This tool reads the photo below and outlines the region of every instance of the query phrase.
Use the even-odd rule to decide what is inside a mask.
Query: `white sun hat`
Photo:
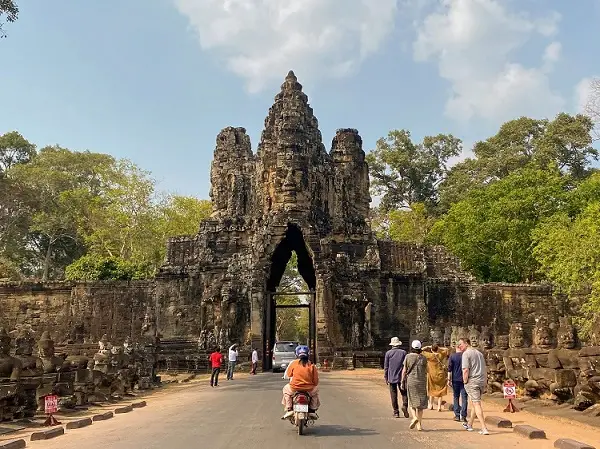
[[[392,337],[389,345],[392,346],[401,346],[402,344],[398,337]]]

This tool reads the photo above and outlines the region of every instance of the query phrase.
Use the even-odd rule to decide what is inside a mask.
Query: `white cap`
[[[420,341],[418,340],[413,340],[411,344],[411,347],[414,349],[421,349],[422,345]]]

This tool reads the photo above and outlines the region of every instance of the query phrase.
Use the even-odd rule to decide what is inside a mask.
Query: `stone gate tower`
[[[299,271],[310,289],[316,291],[317,349],[320,356],[336,349],[385,347],[390,334],[408,338],[409,332],[420,332],[418,323],[426,320],[425,293],[424,277],[435,273],[435,266],[427,249],[376,241],[369,222],[369,175],[361,138],[356,129],[339,129],[332,141],[331,150],[327,152],[307,97],[293,72],[289,72],[266,118],[257,153],[253,154],[249,137],[244,128],[225,127],[217,136],[211,175],[212,216],[201,223],[198,235],[170,239],[165,263],[157,277],[154,312],[158,328],[166,331],[172,336],[200,337],[203,342],[226,345],[232,342],[246,343],[262,349],[271,337],[264,334],[273,304],[268,294],[278,286],[293,250],[297,254]]]

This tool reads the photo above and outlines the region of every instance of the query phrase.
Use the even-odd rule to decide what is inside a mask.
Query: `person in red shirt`
[[[216,350],[210,355],[209,359],[211,364],[212,370],[211,378],[210,383],[211,387],[215,387],[218,386],[218,379],[222,362],[223,364],[223,357],[220,351],[220,348],[216,348]]]

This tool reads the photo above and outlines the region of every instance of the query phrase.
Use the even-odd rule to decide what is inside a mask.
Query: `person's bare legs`
[[[482,403],[479,401],[472,403],[473,409],[473,415],[476,415],[481,425],[481,430],[486,430],[486,426],[484,418],[484,413],[482,407]],[[474,422],[471,422],[471,426],[472,424]]]
[[[438,404],[437,408],[438,412],[441,412],[442,410],[442,397],[437,398],[438,400]]]
[[[422,425],[421,425],[423,414],[423,409],[418,409],[417,412],[417,422],[416,426],[418,431],[421,431],[422,429]]]
[[[434,408],[434,398],[433,396],[429,396],[428,399],[428,409],[433,410]]]
[[[409,428],[412,429],[414,428],[418,421],[418,412],[416,408],[412,407],[410,407],[410,411],[413,419],[411,421]]]

